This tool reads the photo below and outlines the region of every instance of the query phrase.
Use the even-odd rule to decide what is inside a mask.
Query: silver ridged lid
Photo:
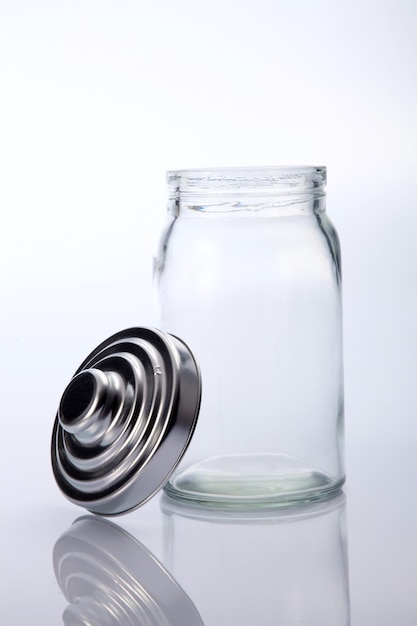
[[[97,514],[114,515],[125,513],[145,503],[165,484],[181,459],[189,443],[197,421],[201,396],[201,378],[197,362],[189,347],[181,340],[156,329],[142,328],[131,328],[115,334],[98,346],[80,366],[62,395],[53,430],[51,451],[53,472],[60,489],[69,500]]]

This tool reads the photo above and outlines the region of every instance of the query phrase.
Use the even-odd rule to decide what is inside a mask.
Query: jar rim
[[[224,167],[172,170],[167,172],[167,182],[170,193],[178,194],[178,192],[194,194],[203,193],[245,193],[251,192],[262,193],[275,193],[281,191],[307,192],[316,189],[323,189],[326,184],[326,166],[256,166],[254,167]]]

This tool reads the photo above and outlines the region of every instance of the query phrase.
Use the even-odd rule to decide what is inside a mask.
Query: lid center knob
[[[112,372],[105,372],[99,369],[91,368],[82,371],[72,379],[63,393],[58,412],[59,421],[63,429],[85,443],[97,442],[105,433],[112,419],[112,407],[116,397]]]
[[[73,426],[79,422],[82,417],[87,413],[90,406],[94,401],[96,393],[96,388],[95,377],[90,371],[85,371],[70,381],[62,397],[60,407],[60,419],[62,426],[71,432]]]

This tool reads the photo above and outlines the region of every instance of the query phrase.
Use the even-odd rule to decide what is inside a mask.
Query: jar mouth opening
[[[301,193],[325,188],[326,182],[326,166],[266,166],[264,167],[236,167],[174,170],[167,172],[167,182],[170,195],[175,195],[179,193],[200,194],[247,193],[269,193],[290,192]]]

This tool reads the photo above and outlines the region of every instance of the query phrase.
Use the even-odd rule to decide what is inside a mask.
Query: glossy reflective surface
[[[413,495],[417,488],[417,461],[411,445],[395,450],[376,446],[374,453],[375,470],[366,466],[366,452],[357,448],[350,464],[350,480],[342,494],[331,500],[277,512],[223,513],[198,507],[185,507],[166,496],[157,497],[116,524],[94,516],[77,517],[77,509],[52,490],[36,493],[3,513],[1,538],[4,575],[2,581],[3,612],[9,623],[21,624],[35,620],[44,623],[119,625],[140,623],[156,625],[203,624],[207,626],[293,624],[297,626],[366,626],[370,624],[414,626],[417,615],[415,584],[417,577],[417,508]],[[28,493],[35,477],[20,477],[21,489]]]
[[[335,625],[350,625],[350,614],[345,507],[345,497],[340,496],[330,501],[273,512],[226,513],[195,507],[183,507],[166,496],[161,501],[163,516],[163,559],[168,569],[142,544],[120,527],[106,520],[90,516],[77,519],[57,541],[53,550],[53,563],[56,579],[68,603],[62,616],[65,625],[86,624],[151,624],[157,626],[184,624],[191,626],[205,624],[249,624],[258,617],[264,620],[269,616],[281,623]],[[174,578],[179,578],[198,603],[199,611],[184,590]]]

